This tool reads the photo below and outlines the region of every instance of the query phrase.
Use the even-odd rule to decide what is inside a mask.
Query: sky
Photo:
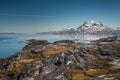
[[[5,32],[25,33],[34,33],[50,31],[56,31],[64,29],[75,28],[79,27],[80,26],[86,21],[92,20],[101,22],[105,25],[110,27],[111,28],[115,29],[118,27],[120,27],[120,0],[0,0],[0,33]]]

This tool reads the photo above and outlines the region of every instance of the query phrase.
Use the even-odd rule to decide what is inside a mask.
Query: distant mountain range
[[[108,26],[103,25],[103,23],[99,22],[97,22],[92,20],[90,21],[85,21],[84,24],[79,27],[75,29],[74,28],[62,30],[57,32],[55,31],[51,32],[47,32],[37,33],[38,34],[55,34],[70,35],[84,35],[82,34],[87,35],[100,35],[98,36],[103,35],[119,35],[120,33],[120,29],[116,30],[113,29],[108,27]]]
[[[34,33],[37,34],[47,34],[62,35],[75,35],[79,36],[84,35],[90,35],[105,36],[109,36],[120,35],[120,28],[119,28],[115,30],[109,27],[104,25],[103,23],[91,20],[92,21],[85,21],[82,25],[77,28],[63,29],[65,30],[56,31],[52,31],[46,32]],[[11,35],[18,34],[30,34],[28,33],[16,33],[12,32],[10,33],[6,32],[8,33],[0,33],[1,34],[13,34]]]
[[[28,33],[21,33],[9,32],[4,32],[0,33],[0,35],[19,35],[30,34]]]

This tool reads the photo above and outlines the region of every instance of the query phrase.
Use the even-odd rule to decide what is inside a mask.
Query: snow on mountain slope
[[[83,25],[78,28],[77,27],[77,32],[81,34],[84,32],[84,34],[111,34],[113,31],[114,30],[106,26],[104,26],[101,22],[97,22],[92,20],[93,21],[86,21]]]

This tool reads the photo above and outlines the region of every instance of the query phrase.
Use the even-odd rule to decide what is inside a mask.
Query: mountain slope
[[[77,33],[82,34],[89,34],[102,35],[106,35],[104,34],[109,35],[111,35],[114,30],[108,27],[103,25],[101,22],[91,21],[88,21],[84,22],[84,24],[78,28],[77,29]]]
[[[103,23],[91,20],[92,21],[85,21],[80,27],[76,28],[65,29],[60,31],[45,32],[39,33],[40,34],[53,34],[57,35],[55,34],[60,35],[58,34],[65,35],[75,35],[80,36],[85,35],[89,35],[104,36],[104,37],[107,36],[105,37],[116,35],[114,36],[119,35],[120,35],[120,30],[115,30],[109,27],[104,25]]]

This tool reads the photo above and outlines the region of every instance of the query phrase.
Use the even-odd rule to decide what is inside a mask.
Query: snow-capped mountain
[[[120,36],[120,30],[116,29],[118,30],[115,30],[104,25],[103,23],[91,20],[92,21],[85,21],[84,24],[79,27],[75,29],[75,28],[66,29],[59,31],[51,32],[47,32],[47,34],[63,35],[71,36],[77,39],[79,39],[79,38],[83,41],[88,40],[86,41],[91,40],[97,40],[97,39],[109,37],[114,36]]]
[[[88,21],[84,22],[84,24],[78,28],[76,30],[78,34],[96,34],[97,36],[97,34],[101,35],[106,34],[107,35],[108,34],[112,34],[112,33],[114,30],[108,27],[103,25],[101,22],[97,22],[92,20],[93,21]]]
[[[85,35],[89,35],[104,36],[110,36],[115,35],[119,33],[120,35],[120,29],[119,31],[115,30],[114,31],[111,27],[110,29],[109,27],[104,25],[103,23],[91,20],[92,21],[86,21],[83,23],[84,24],[79,27],[75,29],[75,28],[61,30],[61,31],[47,32],[44,33],[51,34],[55,34],[70,35],[78,35],[76,36]]]

